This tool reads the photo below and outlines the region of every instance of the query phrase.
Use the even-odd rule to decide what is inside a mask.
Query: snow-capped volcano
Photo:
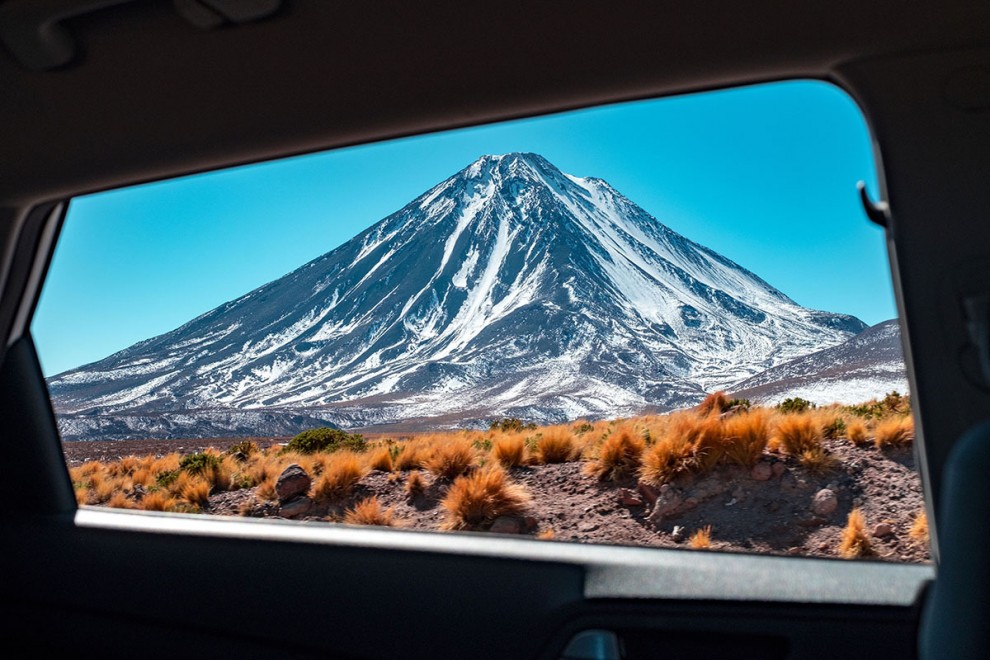
[[[341,246],[290,273],[162,335],[143,341],[100,361],[50,378],[49,386],[66,435],[98,427],[95,420],[222,410],[315,416],[351,427],[428,417],[458,422],[510,415],[545,421],[628,414],[689,404],[705,394],[789,360],[845,341],[866,326],[855,317],[805,309],[746,269],[667,228],[602,180],[566,175],[537,154],[512,153],[481,158]]]

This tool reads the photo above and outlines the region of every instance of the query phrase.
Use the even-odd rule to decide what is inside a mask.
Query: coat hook
[[[883,201],[875,202],[871,200],[866,189],[866,185],[864,181],[860,181],[856,183],[860,194],[860,198],[865,212],[870,221],[884,228],[889,228],[890,215],[889,204]]]

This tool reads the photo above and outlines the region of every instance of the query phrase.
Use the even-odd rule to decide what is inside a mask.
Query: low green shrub
[[[331,453],[343,449],[347,449],[359,452],[367,450],[367,442],[361,434],[349,434],[342,430],[328,427],[319,428],[306,430],[293,437],[281,451],[286,452],[296,452],[306,454],[310,454],[318,452]]]
[[[813,403],[805,399],[797,397],[786,399],[777,405],[777,407],[781,412],[788,413],[799,413],[804,412],[815,407]]]
[[[537,428],[536,424],[531,422],[527,423],[515,417],[509,417],[495,420],[490,423],[489,430],[493,431],[516,432],[526,430],[533,430]]]
[[[218,468],[220,464],[220,460],[216,455],[207,453],[192,453],[181,458],[179,465],[180,470],[184,470],[192,474],[201,474],[210,469]]]

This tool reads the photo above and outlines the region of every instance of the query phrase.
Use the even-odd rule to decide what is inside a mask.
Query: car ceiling
[[[142,0],[82,13],[60,22],[75,42],[75,55],[68,64],[50,71],[31,71],[0,48],[0,117],[4,158],[0,159],[0,199],[9,205],[30,203],[147,180],[308,151],[600,103],[779,78],[826,77],[841,64],[889,55],[986,42],[990,2],[809,1],[759,0],[743,3],[699,1],[537,3],[510,1],[494,4],[445,1],[422,3],[284,0],[278,13],[260,21],[205,30],[193,26],[166,0]],[[20,17],[28,10],[56,16],[92,2],[7,0],[0,5],[7,19]]]

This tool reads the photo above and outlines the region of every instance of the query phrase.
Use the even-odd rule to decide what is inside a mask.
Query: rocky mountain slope
[[[421,419],[438,425],[477,424],[496,416],[516,416],[543,422],[627,414],[693,404],[708,391],[723,388],[798,357],[844,342],[866,326],[853,316],[805,309],[749,271],[666,227],[602,180],[566,175],[539,155],[515,153],[481,158],[341,246],[290,273],[162,335],[143,341],[100,361],[50,378],[49,385],[65,439],[221,435],[224,427],[257,435],[286,433],[320,419],[351,428]]]
[[[775,404],[787,398],[800,397],[818,404],[836,403],[855,404],[895,390],[903,394],[909,392],[898,319],[892,319],[869,328],[840,345],[824,349],[771,368],[733,386],[732,391],[737,396],[751,399],[754,403]]]

